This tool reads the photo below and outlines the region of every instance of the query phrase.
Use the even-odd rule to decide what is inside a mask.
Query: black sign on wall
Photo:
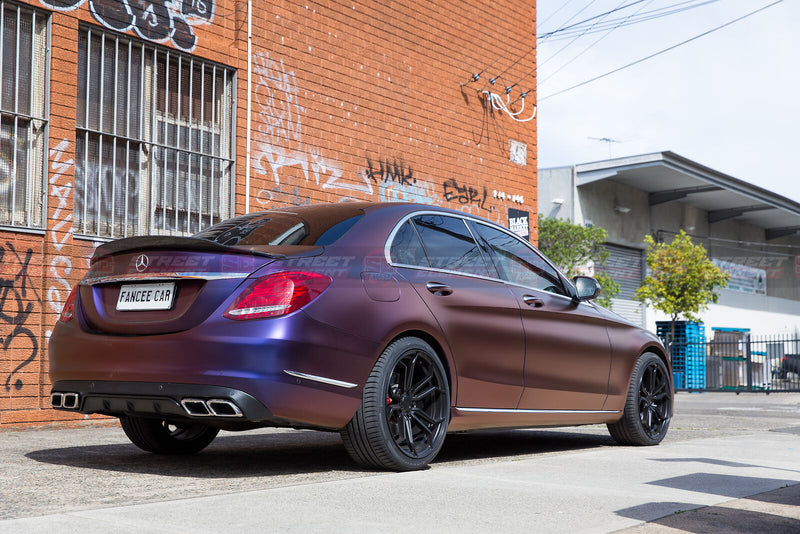
[[[513,208],[509,208],[509,219],[508,226],[511,231],[523,238],[529,240],[530,236],[529,212]]]

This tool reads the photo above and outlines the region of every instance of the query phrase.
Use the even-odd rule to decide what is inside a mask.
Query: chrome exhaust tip
[[[52,409],[53,408],[59,408],[63,407],[63,394],[61,393],[51,393],[50,400]]]
[[[64,393],[63,396],[62,407],[66,409],[78,409],[79,405],[79,393]]]
[[[190,399],[189,398],[181,400],[181,404],[188,414],[190,415],[199,417],[212,415],[205,401],[201,399]]]
[[[233,402],[223,399],[211,399],[206,402],[207,407],[215,416],[230,417],[242,417],[243,415],[240,409]]]
[[[191,398],[185,398],[179,402],[188,414],[195,417],[207,417],[211,416],[222,417],[244,417],[241,410],[234,402],[224,399],[208,399],[210,400]]]

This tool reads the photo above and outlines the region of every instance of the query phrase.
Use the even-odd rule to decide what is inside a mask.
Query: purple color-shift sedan
[[[657,337],[591,302],[601,289],[591,277],[564,278],[534,247],[499,225],[455,211],[413,204],[343,203],[279,209],[240,216],[217,224],[192,237],[135,237],[104,244],[93,255],[90,269],[71,294],[50,339],[51,404],[56,409],[116,416],[133,444],[153,453],[193,453],[209,445],[220,429],[237,430],[275,426],[338,430],[350,455],[361,465],[396,470],[422,469],[437,455],[448,431],[606,423],[616,442],[652,446],[665,437],[672,413],[673,398],[669,360]]]

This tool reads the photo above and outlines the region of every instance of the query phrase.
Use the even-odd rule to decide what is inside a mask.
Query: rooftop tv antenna
[[[613,143],[622,143],[622,141],[614,139],[607,137],[600,138],[594,137],[588,137],[588,139],[597,141],[607,143],[608,147],[609,157],[610,160],[612,157],[612,149],[611,147]]]

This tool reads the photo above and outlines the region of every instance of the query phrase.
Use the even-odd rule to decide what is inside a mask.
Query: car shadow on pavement
[[[442,449],[434,463],[465,461],[492,458],[503,458],[547,453],[582,450],[615,445],[614,441],[608,433],[575,432],[560,430],[511,430],[479,431],[449,434]]]
[[[241,478],[277,475],[306,474],[331,471],[369,472],[373,470],[359,468],[350,458],[337,433],[311,431],[294,431],[290,432],[220,435],[208,448],[195,455],[155,455],[147,453],[128,443],[91,445],[45,449],[28,452],[25,457],[41,463],[115,472],[149,474],[164,476],[208,478]],[[506,431],[482,431],[449,435],[442,450],[433,464],[438,465],[454,462],[473,461],[594,448],[611,445],[614,441],[609,437],[589,433],[519,430]]]

